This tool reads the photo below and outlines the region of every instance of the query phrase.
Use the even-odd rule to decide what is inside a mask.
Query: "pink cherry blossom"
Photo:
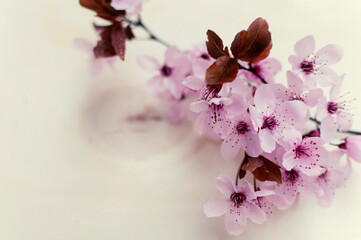
[[[343,185],[349,176],[351,172],[351,166],[349,160],[346,165],[341,165],[340,160],[343,155],[344,154],[342,150],[338,149],[331,152],[329,155],[328,161],[326,161],[324,165],[325,171],[321,175],[317,176],[315,180],[315,184],[321,189],[320,195],[318,197],[318,201],[321,206],[328,206],[330,205],[335,194],[335,188]]]
[[[253,70],[256,72],[268,83],[274,83],[274,77],[282,68],[281,64],[277,59],[273,58],[266,58],[266,59],[252,65]],[[242,69],[242,73],[249,81],[258,85],[262,85],[263,84],[261,80],[253,73],[249,71],[243,70]]]
[[[347,157],[352,159],[356,161],[361,163],[361,136],[359,135],[357,136],[355,136],[347,138],[344,141],[344,143],[340,144],[339,147],[341,149],[346,153]]]
[[[160,94],[165,92],[169,92],[174,99],[179,100],[183,98],[185,94],[189,91],[182,83],[185,77],[191,73],[191,64],[187,56],[183,53],[179,51],[176,47],[173,46],[168,48],[165,54],[165,62],[161,65],[158,61],[151,57],[146,56],[142,56],[138,58],[138,64],[146,70],[157,73],[152,79],[148,81],[146,85],[146,89],[154,93]]]
[[[204,42],[203,44],[201,44],[194,46],[192,50],[185,51],[189,56],[191,60],[194,60],[201,59],[207,62],[213,62],[211,59],[210,55],[209,55],[207,50],[206,45]]]
[[[307,109],[303,102],[297,101],[288,101],[281,104],[277,104],[276,98],[273,93],[274,84],[268,84],[266,85],[262,85],[257,88],[254,98],[255,107],[251,106],[249,108],[252,120],[256,128],[255,130],[259,132],[260,143],[263,150],[268,153],[272,152],[276,147],[276,142],[282,145],[288,139],[298,133],[298,129],[301,129],[304,125],[307,119]]]
[[[231,98],[225,97],[214,97],[208,101],[204,100],[200,100],[192,103],[190,106],[191,111],[199,114],[196,120],[195,125],[197,130],[200,134],[205,132],[210,129],[217,134],[221,136],[227,135],[229,128],[227,116],[227,108],[231,107],[233,102]]]
[[[313,176],[322,174],[326,170],[320,166],[327,160],[328,156],[328,152],[323,146],[324,142],[321,138],[315,137],[309,137],[302,139],[302,134],[298,133],[293,140],[288,142],[286,148],[288,151],[284,154],[283,159],[283,165],[285,169],[289,171],[296,167],[305,174],[309,176]]]
[[[203,209],[207,217],[215,217],[225,215],[225,225],[229,234],[234,235],[238,235],[242,233],[247,222],[248,218],[255,223],[260,224],[264,223],[266,220],[266,215],[255,200],[259,197],[266,196],[273,193],[270,191],[260,191],[254,192],[251,185],[247,181],[243,180],[238,186],[234,185],[229,177],[222,175],[216,178],[216,185],[219,191],[226,196],[212,199],[205,204],[204,203]]]
[[[249,156],[254,157],[258,157],[263,151],[261,147],[258,135],[253,128],[251,119],[248,112],[244,111],[244,112],[239,111],[239,115],[233,117],[229,120],[231,127],[231,133],[226,137],[222,143],[221,147],[221,151],[222,155],[225,159],[234,159],[240,150],[243,149]]]
[[[275,95],[278,100],[285,101],[294,101],[296,100],[301,101],[305,103],[307,107],[311,108],[317,105],[319,99],[323,96],[323,92],[322,89],[318,88],[307,91],[304,87],[303,83],[300,77],[297,76],[297,75],[290,71],[287,72],[288,87],[289,88],[287,88],[280,84],[275,84],[274,91]]]
[[[296,55],[291,55],[289,58],[289,62],[292,64],[293,70],[296,73],[302,74],[305,79],[305,84],[310,88],[314,88],[317,82],[323,86],[329,86],[334,83],[337,79],[337,75],[329,66],[333,65],[341,60],[343,54],[342,50],[339,46],[335,45],[328,45],[320,49],[316,54],[314,53],[315,47],[315,41],[313,36],[308,36],[301,39],[295,44],[294,49]]]
[[[349,106],[350,102],[344,99],[343,100],[343,96],[339,96],[341,87],[342,79],[343,81],[343,75],[338,81],[338,83],[333,86],[330,91],[330,99],[331,100],[327,101],[326,97],[321,98],[317,106],[317,118],[321,120],[321,138],[328,142],[331,141],[334,134],[337,130],[342,131],[347,131],[351,128],[352,122],[352,115],[348,111]]]
[[[119,10],[126,10],[128,16],[129,15],[135,15],[140,13],[141,12],[143,3],[144,3],[149,0],[112,0],[111,2],[111,6],[116,9]]]

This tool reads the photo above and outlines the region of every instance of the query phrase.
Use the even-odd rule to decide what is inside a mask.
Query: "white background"
[[[222,218],[207,219],[203,213],[202,204],[218,194],[212,179],[222,173],[234,176],[237,162],[222,161],[218,145],[196,134],[186,122],[177,127],[166,123],[163,105],[141,89],[150,76],[137,66],[136,57],[142,53],[162,58],[164,47],[155,42],[135,41],[127,45],[126,62],[117,61],[115,70],[106,67],[101,75],[94,77],[88,73],[89,55],[74,48],[73,40],[79,37],[88,39],[95,43],[96,37],[92,28],[93,13],[80,7],[75,0],[21,1],[2,1],[0,9],[0,83],[0,240],[65,240],[180,239],[258,239],[329,240],[338,239],[358,240],[361,236],[360,220],[361,212],[361,166],[355,163],[352,175],[344,187],[337,190],[332,207],[322,208],[311,200],[303,199],[288,211],[275,211],[272,221],[264,225],[248,224],[244,233],[238,237],[230,237],[225,231]],[[283,71],[277,76],[280,81],[284,80],[286,70],[290,68],[287,58],[293,51],[293,45],[299,39],[310,34],[315,35],[317,48],[333,42],[344,47],[344,59],[334,67],[340,73],[347,73],[343,92],[351,91],[350,98],[356,97],[352,111],[355,115],[353,128],[361,131],[361,66],[361,32],[361,1],[307,1],[181,0],[152,0],[144,6],[143,20],[158,35],[183,49],[204,41],[207,28],[214,29],[229,45],[237,32],[246,28],[259,15],[269,22],[274,44],[271,54],[283,63]],[[141,119],[144,114],[146,121],[127,121],[136,118]]]

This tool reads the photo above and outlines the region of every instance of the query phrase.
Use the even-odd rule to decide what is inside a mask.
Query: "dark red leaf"
[[[262,156],[258,157],[263,161],[263,165],[264,166],[257,168],[252,172],[255,178],[261,181],[274,181],[280,184],[282,183],[282,177],[281,172],[278,165],[269,160]]]
[[[240,32],[235,36],[234,40],[231,45],[231,51],[234,57],[235,58],[237,59],[239,55],[245,47],[246,46],[244,46],[248,37],[248,32],[244,30]]]
[[[135,35],[133,33],[132,28],[128,25],[125,29],[126,38],[129,40],[131,40],[135,38]]]
[[[206,83],[209,85],[215,85],[233,81],[236,78],[239,68],[236,60],[228,56],[223,56],[219,58],[207,69],[206,74]]]
[[[100,34],[101,39],[96,43],[98,44],[94,47],[93,51],[96,58],[100,58],[107,57],[115,56],[117,54],[113,46],[112,41],[112,30],[113,26],[111,25],[112,26],[104,27],[103,28]]]
[[[242,31],[237,34],[232,44],[231,50],[234,56],[235,57],[243,61],[251,63],[256,63],[264,59],[269,55],[272,45],[271,34],[268,29],[268,24],[265,20],[261,18],[257,18],[249,27],[247,31]]]
[[[239,179],[241,179],[245,177],[246,173],[246,171],[241,169],[239,169],[238,176]]]
[[[246,155],[244,161],[243,161],[241,169],[252,172],[256,169],[263,166],[263,161],[259,158],[253,158]]]
[[[80,5],[96,12],[98,16],[111,21],[115,21],[115,18],[119,16],[125,16],[125,14],[126,14],[124,10],[117,10],[113,8],[110,4],[112,0],[79,0]]]
[[[126,34],[121,22],[120,23],[114,24],[111,33],[111,39],[112,45],[117,55],[124,61],[125,53],[125,48]]]
[[[214,32],[212,30],[208,30],[207,32],[207,36],[208,40],[206,43],[207,49],[209,54],[212,58],[216,59],[222,56],[227,55],[225,53],[222,39]]]

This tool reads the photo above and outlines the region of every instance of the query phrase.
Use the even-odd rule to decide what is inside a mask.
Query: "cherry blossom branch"
[[[344,131],[340,133],[344,133],[356,135],[361,135],[361,132],[356,131],[352,130],[348,130],[350,131]],[[321,122],[314,118],[310,117],[309,120],[314,122],[318,125],[322,124],[321,123]]]
[[[135,27],[140,27],[149,35],[150,39],[151,39],[158,42],[166,47],[168,47],[171,45],[169,44],[155,35],[141,20],[140,16],[138,16],[138,20],[136,21],[134,21],[127,19],[124,20]]]
[[[245,70],[250,72],[252,73],[259,78],[262,82],[262,83],[267,84],[268,84],[255,70],[252,66],[253,65],[249,64],[249,68],[247,68],[238,63],[237,63],[239,67],[239,69]]]

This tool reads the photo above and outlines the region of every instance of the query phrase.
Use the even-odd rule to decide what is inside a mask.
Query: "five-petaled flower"
[[[273,192],[267,190],[254,192],[250,183],[244,180],[237,186],[235,186],[230,178],[224,175],[222,175],[216,178],[216,185],[219,191],[226,196],[212,199],[205,204],[203,208],[205,213],[209,217],[215,217],[225,215],[225,225],[229,234],[238,235],[242,233],[247,222],[247,218],[258,224],[264,223],[267,219],[265,211],[259,206],[258,201],[255,201],[257,197],[261,197],[273,194]]]

